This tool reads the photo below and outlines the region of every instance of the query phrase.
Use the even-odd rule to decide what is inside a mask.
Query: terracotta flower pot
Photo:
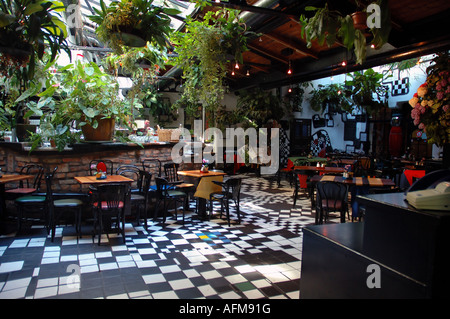
[[[359,12],[355,12],[351,15],[355,29],[358,29],[363,30],[367,28],[366,19],[367,21],[367,14],[366,12],[358,11]]]
[[[109,118],[101,119],[101,116],[97,116],[96,119],[98,123],[98,126],[95,130],[90,124],[86,124],[81,127],[84,137],[85,141],[96,141],[94,142],[110,141],[113,137],[115,126],[115,122],[114,118]]]

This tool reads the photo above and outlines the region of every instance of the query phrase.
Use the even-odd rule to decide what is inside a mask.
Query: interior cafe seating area
[[[448,28],[450,4],[447,0],[305,1],[253,0],[218,1],[82,0],[78,2],[1,0],[0,42],[0,299],[160,299],[183,300],[210,299],[256,301],[319,299],[449,299],[450,199],[450,39]],[[168,312],[179,313],[183,309],[173,306]]]

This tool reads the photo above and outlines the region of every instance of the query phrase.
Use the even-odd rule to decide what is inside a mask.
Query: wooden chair
[[[140,169],[136,166],[132,165],[123,165],[119,167],[115,170],[117,175],[122,175],[130,178],[136,181],[130,190],[131,194],[130,196],[131,210],[134,206],[136,209],[136,220],[138,225],[141,217],[141,209],[143,206],[144,212],[144,216],[145,222],[144,226],[146,230],[148,229],[147,218],[147,213],[149,197],[149,193],[152,174],[146,171]]]
[[[163,178],[157,177],[156,178],[157,191],[156,189],[157,202],[155,206],[155,218],[156,218],[159,207],[163,202],[163,227],[165,227],[166,216],[167,216],[169,205],[171,202],[174,203],[175,215],[175,219],[177,219],[177,205],[178,203],[182,204],[183,210],[183,226],[185,219],[185,209],[187,198],[187,194],[182,191],[174,189],[174,183],[171,183],[167,180]]]
[[[72,212],[75,216],[75,226],[77,237],[81,237],[81,221],[82,209],[84,204],[82,200],[76,198],[72,198],[54,199],[54,195],[52,189],[52,182],[54,174],[56,173],[57,167],[56,167],[51,175],[47,175],[45,178],[46,182],[46,191],[48,203],[49,218],[51,234],[51,240],[53,243],[55,235],[56,226],[60,220],[63,214],[66,214]]]
[[[238,178],[231,178],[223,182],[214,181],[215,184],[222,186],[222,191],[218,192],[214,192],[210,194],[210,216],[213,212],[213,202],[217,201],[221,203],[221,208],[220,219],[222,216],[223,209],[225,205],[225,207],[228,226],[230,226],[230,202],[233,201],[235,205],[236,209],[236,213],[238,217],[238,222],[240,225],[240,210],[239,206],[240,202],[240,192],[242,179]]]
[[[112,221],[115,221],[117,232],[122,234],[123,240],[125,243],[125,212],[129,204],[130,189],[130,185],[123,183],[112,183],[108,184],[101,184],[97,186],[97,200],[93,203],[94,221],[94,228],[93,241],[97,230],[97,226],[99,225],[98,240],[98,246],[101,242],[101,235],[103,231],[107,232],[109,227],[104,227],[104,218],[108,218]]]
[[[28,180],[24,181],[19,181],[19,187],[6,190],[4,194],[6,200],[14,200],[19,197],[27,195],[30,195],[35,192],[39,191],[41,184],[42,177],[44,176],[44,167],[40,165],[36,164],[27,164],[21,168],[20,173],[22,175],[35,175],[32,181]]]
[[[344,184],[335,182],[330,182],[318,182],[316,186],[317,191],[316,206],[316,224],[321,224],[328,221],[330,211],[331,212],[340,212],[340,220],[343,224],[345,221],[345,215],[348,210],[348,186]]]
[[[18,228],[18,232],[20,232],[22,228],[22,222],[25,213],[30,212],[37,212],[41,215],[39,220],[43,221],[48,233],[49,233],[50,225],[49,211],[48,209],[49,197],[51,193],[47,191],[45,195],[38,195],[34,196],[30,194],[29,195],[21,196],[15,199],[15,205],[17,209]],[[55,168],[53,172],[47,174],[45,178],[51,181],[55,172],[56,172],[57,168]]]

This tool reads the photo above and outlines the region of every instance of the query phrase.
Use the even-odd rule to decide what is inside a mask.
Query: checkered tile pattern
[[[232,222],[230,228],[224,215],[219,219],[220,205],[214,207],[214,213],[210,221],[202,221],[187,217],[183,227],[180,215],[177,220],[169,218],[164,228],[160,220],[150,220],[147,232],[144,227],[130,223],[126,225],[126,241],[118,234],[103,235],[101,247],[91,240],[92,225],[87,219],[82,228],[83,238],[76,238],[74,227],[70,225],[58,228],[55,240],[52,244],[45,228],[37,226],[30,228],[22,235],[11,234],[0,237],[0,298],[148,298],[152,299],[165,298],[181,299],[216,298],[226,299],[299,298],[299,285],[303,227],[315,223],[309,200],[305,198],[298,201],[296,207],[292,208],[293,190],[285,180],[279,188],[275,179],[246,175],[243,180],[241,192],[241,224],[237,224],[234,206],[230,207]]]

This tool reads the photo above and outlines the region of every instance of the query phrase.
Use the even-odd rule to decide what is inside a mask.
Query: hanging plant
[[[314,111],[323,113],[328,108],[328,113],[343,112],[352,112],[352,107],[351,102],[348,98],[344,86],[341,84],[334,83],[325,85],[319,84],[317,89],[313,89],[310,94],[309,102],[311,107]],[[334,110],[330,110],[331,107]]]
[[[200,22],[189,17],[186,20],[186,32],[178,32],[174,37],[174,42],[178,56],[174,62],[183,70],[183,98],[193,105],[203,104],[212,115],[214,110],[219,107],[227,88],[225,80],[229,63],[242,62],[242,53],[247,50],[247,37],[250,33],[246,29],[245,25],[239,19],[239,11],[222,8],[216,12],[208,11]]]
[[[301,15],[300,22],[302,28],[301,37],[306,40],[308,49],[312,46],[312,41],[317,40],[318,44],[322,46],[326,43],[328,47],[332,46],[338,41],[350,51],[355,53],[357,64],[362,64],[366,58],[366,46],[367,46],[365,33],[372,34],[372,39],[371,44],[377,49],[381,48],[387,42],[391,30],[390,11],[387,0],[378,0],[374,2],[380,7],[380,26],[369,28],[361,23],[354,24],[354,17],[356,17],[356,11],[353,15],[344,15],[340,12],[336,10],[330,10],[327,2],[323,8],[319,8],[310,6],[305,7],[306,12],[316,12],[313,16],[308,19],[305,15]],[[358,13],[367,13],[365,8]]]
[[[100,9],[94,8],[96,14],[87,17],[97,24],[96,32],[100,40],[108,44],[115,52],[120,54],[124,52],[124,47],[144,47],[149,42],[160,48],[170,47],[168,39],[172,31],[170,24],[171,20],[169,16],[179,14],[178,10],[162,6],[153,5],[154,0],[113,0],[107,8],[103,0],[100,0]]]
[[[352,88],[345,93],[350,96],[353,103],[368,114],[370,115],[375,113],[387,106],[388,88],[383,85],[383,74],[377,72],[372,69],[368,69],[363,72],[357,71],[352,74],[347,74],[352,80],[345,81],[345,85]]]

